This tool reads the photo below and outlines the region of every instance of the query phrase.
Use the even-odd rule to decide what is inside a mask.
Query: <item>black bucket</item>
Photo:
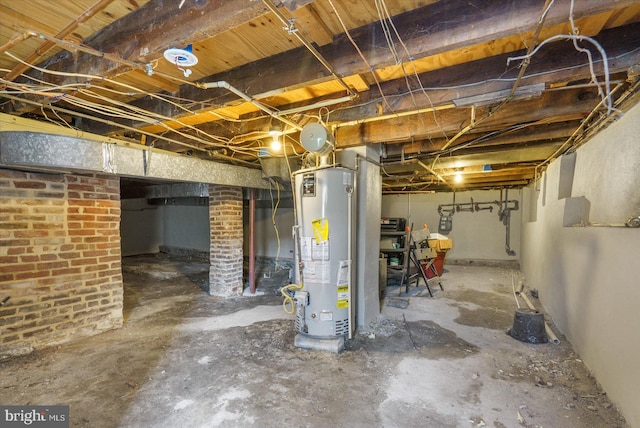
[[[515,311],[514,319],[512,328],[507,333],[512,337],[523,342],[532,343],[548,343],[548,337],[545,328],[544,315],[538,311],[526,308],[520,308]]]

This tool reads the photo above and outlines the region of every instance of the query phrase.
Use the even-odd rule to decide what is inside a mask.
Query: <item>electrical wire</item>
[[[560,34],[547,38],[528,54],[520,56],[510,57],[507,58],[507,66],[511,61],[528,60],[534,55],[546,44],[550,42],[559,40],[588,41],[594,45],[601,55],[604,69],[605,85],[605,94],[600,91],[603,103],[607,108],[607,115],[611,114],[612,109],[610,89],[610,79],[607,55],[604,49],[599,42],[592,38],[587,36]],[[592,71],[593,67],[590,55],[589,56],[589,62],[590,68]],[[583,52],[583,47],[578,50]],[[595,80],[596,85],[598,85],[597,80]],[[594,77],[596,76],[592,73]]]
[[[392,95],[385,96],[389,99],[400,98],[418,92],[427,91],[425,92],[444,90],[451,90],[462,89],[494,83],[505,82],[516,82],[516,78],[509,78],[502,77],[498,78],[494,78],[463,84],[446,86],[432,87],[426,87],[410,90]],[[581,68],[585,65],[583,63],[578,65],[570,66],[542,72],[528,74],[522,78],[527,79],[534,78],[565,71],[569,71]],[[380,102],[380,97],[363,102],[343,107],[337,107],[331,110],[331,113],[362,107]],[[614,57],[609,57],[610,60],[617,60],[640,51],[640,46],[627,52],[622,53]],[[601,60],[594,60],[594,65],[603,61]]]
[[[40,109],[43,116],[46,120],[56,125],[60,125],[60,123],[55,121],[48,117],[44,110],[44,106],[40,104]],[[74,130],[77,131],[77,129],[73,127],[67,122],[63,119],[54,111],[53,113],[55,114],[57,118],[69,128]]]
[[[294,243],[297,247],[294,253],[297,257],[294,261],[294,268],[298,273],[300,280],[300,284],[290,284],[281,288],[281,294],[284,298],[283,303],[283,308],[285,312],[291,315],[295,313],[295,303],[289,292],[291,290],[301,290],[304,286],[304,278],[301,261],[299,264],[297,259],[301,258],[299,242],[299,237],[297,237],[295,231],[299,228],[298,221],[295,182],[292,172],[292,170],[289,159],[285,150],[283,150],[284,156],[288,170],[291,183],[293,203],[294,226],[293,227]],[[291,310],[287,309],[289,304],[291,306]]]
[[[444,89],[448,87],[430,88],[424,88],[417,72],[413,59],[401,38],[391,18],[384,0],[376,0],[375,3],[386,40],[393,55],[397,62],[399,61],[409,90],[403,94],[394,95],[394,97],[409,94],[413,97],[413,93],[420,91],[426,96],[430,104],[433,105],[426,91]],[[601,51],[602,61],[605,67],[605,91],[603,91],[593,69],[593,65],[600,61],[592,61],[591,53],[588,49],[578,46],[578,40],[587,40],[594,44],[595,40],[578,35],[578,30],[573,19],[573,14],[574,0],[571,0],[570,20],[573,33],[573,38],[566,36],[562,36],[572,40],[577,51],[587,54],[592,80],[598,87],[599,93],[602,98],[606,100],[607,114],[610,114],[612,110],[611,91],[609,89],[610,84],[608,70],[608,64],[606,54],[603,49]],[[394,32],[399,42],[403,47],[414,70],[415,78],[420,86],[420,90],[416,89],[411,89],[409,82],[409,77],[404,67],[404,63],[400,60],[400,56],[394,44],[393,38],[391,34],[392,29]],[[378,86],[381,97],[360,105],[368,104],[382,100],[388,107],[389,105],[387,98],[392,99],[384,94],[374,71],[347,30],[345,25],[332,2],[328,0],[331,5],[346,33],[348,37],[364,61],[370,69]],[[169,102],[182,110],[189,113],[195,113],[190,110],[177,103],[169,101],[170,96],[161,96],[157,94],[150,93],[128,85],[120,84],[119,82],[104,78],[100,76],[92,76],[91,78],[109,82],[131,88],[136,89],[137,93],[146,95],[160,99],[164,102]],[[137,116],[135,112],[126,113],[116,110],[110,110],[104,107],[100,107],[105,109],[104,115],[108,110],[115,114],[123,114],[129,118],[138,118],[135,120],[142,120],[146,123],[152,123],[163,126],[170,132],[177,132],[174,128],[153,122],[153,119],[144,119]],[[222,141],[228,145],[221,146],[239,153],[254,153],[260,148],[246,148],[240,149],[228,146],[233,140]],[[474,85],[484,84],[491,81],[518,81],[521,76],[517,79],[490,79],[480,82],[473,83],[465,85],[458,85],[454,87],[464,87]],[[551,38],[546,40],[536,47],[528,56],[509,58],[509,60],[523,59],[527,60],[537,52],[543,44],[548,42]],[[554,0],[547,2],[545,9],[538,23],[543,24],[546,15],[552,7]],[[190,134],[185,134],[187,137],[206,144],[211,144],[198,137],[188,136]],[[216,112],[209,112],[224,120],[233,120],[233,118],[228,118]],[[195,127],[190,127],[199,135],[209,136],[206,133],[201,134],[202,131]],[[52,112],[62,120],[67,126],[72,127],[65,121],[59,117],[56,110],[49,106]],[[26,91],[20,91],[23,93],[36,93],[36,88],[32,87]],[[62,97],[65,101],[74,100],[73,102],[78,102],[69,96],[63,94]],[[179,121],[172,118],[167,118],[176,123],[186,125]],[[53,86],[42,91],[45,92],[54,91]],[[117,92],[105,87],[100,87],[101,90]],[[435,110],[433,114],[438,126],[442,129],[437,121],[437,116]],[[118,92],[119,94],[134,95],[133,93]],[[31,64],[18,60],[24,64],[26,64],[33,68]],[[564,70],[572,68],[581,67],[581,66],[563,68]],[[445,138],[448,139],[446,133],[442,130]],[[526,77],[528,78],[536,76],[533,74]],[[16,60],[9,52],[5,52]],[[52,120],[45,115],[46,119],[50,121]],[[549,73],[556,72],[557,70],[546,72]],[[294,146],[290,145],[296,154]],[[246,121],[244,120],[236,120],[240,122]],[[545,74],[547,73],[539,73],[537,75]],[[0,93],[6,93],[4,90]],[[627,54],[619,55],[620,57]],[[142,114],[139,110],[137,113]],[[258,117],[253,119],[260,119]],[[124,104],[123,107],[128,105]],[[75,76],[81,76],[77,74]],[[466,143],[464,146],[467,147]],[[58,95],[57,93],[54,97]],[[79,106],[78,104],[73,104]],[[341,109],[336,109],[336,111]],[[210,136],[215,138],[215,136]]]
[[[107,81],[128,88],[134,91],[125,92],[116,90],[105,86],[99,86],[100,90],[109,92],[124,96],[129,96],[133,97],[137,95],[143,96],[147,96],[158,99],[190,114],[196,113],[170,100],[172,97],[167,94],[156,94],[122,83],[98,76],[92,76],[92,78]],[[55,85],[45,81],[40,80],[32,76],[21,74],[21,77],[41,83],[43,86],[37,87],[31,84],[31,87],[40,89],[33,89],[33,92],[23,90],[13,82],[1,79],[0,82],[7,86],[12,86],[24,93],[37,93],[38,90],[44,92],[51,90],[61,90],[67,88],[86,88],[91,87],[90,81],[61,85]],[[35,68],[35,66],[19,59],[14,56],[9,52],[4,52],[9,56],[24,64],[28,65],[31,68]],[[0,93],[11,93],[13,92],[0,91]],[[26,84],[20,84],[20,86],[29,86]],[[3,71],[11,71],[6,69],[0,69]]]
[[[287,19],[276,7],[270,0],[263,0],[263,2],[267,7],[284,25],[283,29],[298,39],[307,49],[327,70],[347,92],[351,97],[355,97],[356,95],[342,78],[334,71],[332,66],[328,62],[313,45],[313,44],[306,39],[295,26],[292,18]]]
[[[272,223],[275,233],[277,241],[277,250],[275,264],[275,271],[278,272],[279,268],[278,264],[281,248],[281,242],[279,233],[278,228],[276,222],[276,215],[280,202],[280,187],[278,182],[274,180],[276,186],[277,192],[277,200],[274,206],[274,201],[272,191],[272,186],[270,181],[269,191],[271,200],[272,212]]]
[[[386,10],[386,5],[383,0],[375,0],[375,4],[378,15],[383,32],[388,46],[395,60],[396,64],[400,64],[400,59],[397,51],[395,48],[390,32],[389,28],[389,24],[386,22],[387,14],[385,14]]]
[[[175,103],[169,102],[155,94],[118,81],[100,76],[80,73],[73,73],[50,70],[36,66],[36,65],[28,63],[24,61],[7,51],[6,50],[5,54],[17,61],[35,70],[48,74],[59,76],[82,78],[92,80],[98,80],[102,82],[107,82],[112,84],[130,89],[138,93],[167,102],[189,113],[195,113]],[[109,88],[103,87],[99,87],[102,89],[109,90]],[[30,79],[34,79],[30,76],[25,76]],[[130,93],[125,93],[130,95]]]
[[[116,123],[109,120],[99,118],[75,111],[70,110],[59,107],[55,107],[51,105],[47,105],[47,108],[51,110],[56,110],[65,113],[88,119],[107,124],[111,126],[117,126],[121,128],[143,134],[172,143],[200,151],[208,151],[207,149],[189,144],[184,142],[148,132],[142,131],[136,128]],[[6,98],[22,102],[40,107],[42,104],[38,102],[23,98],[17,97],[10,95],[5,95]]]
[[[583,132],[585,125],[589,123],[595,115],[598,110],[601,106],[605,104],[605,99],[602,99],[594,108],[588,116],[584,119],[582,121],[580,125],[574,132],[555,152],[542,162],[536,166],[536,170],[556,158],[556,156],[562,153],[565,149],[577,136]],[[616,92],[616,91],[625,85],[621,83],[617,86],[616,86],[612,92]]]
[[[390,105],[387,101],[381,87],[381,85],[373,67],[369,63],[365,57],[357,44],[353,38],[332,1],[333,0],[328,0],[328,1],[332,8],[347,37],[358,53],[360,57],[363,61],[367,67],[373,78],[384,102],[391,112],[393,110]]]
[[[167,100],[157,95],[117,81],[99,76],[84,74],[59,72],[55,72],[40,68],[32,64],[29,64],[21,60],[9,52],[4,52],[15,60],[44,73],[74,77],[80,77],[90,79],[96,79],[118,85],[134,91],[135,92],[123,92],[100,86],[100,90],[105,90],[117,93],[121,95],[133,95],[136,93],[146,95],[151,97],[168,103],[190,114],[197,114],[172,101]],[[140,120],[146,123],[162,126],[169,131],[177,133],[182,136],[189,139],[194,139],[200,142],[200,138],[191,136],[181,132],[161,122],[163,120],[169,121],[180,125],[184,128],[188,128],[193,130],[200,135],[205,135],[212,140],[224,143],[229,143],[229,139],[215,136],[208,134],[193,126],[186,124],[178,119],[165,116],[142,109],[136,109],[139,111],[161,120],[148,120],[141,117],[129,117],[125,114],[120,117],[131,119]],[[211,145],[229,148],[231,151],[243,151],[228,145],[221,146],[205,141],[201,141]],[[112,103],[118,103],[110,98],[102,97],[102,100]],[[121,106],[131,109],[136,108],[126,103],[120,103]],[[82,103],[82,101],[76,101],[76,106],[80,106],[78,102]],[[94,91],[93,96],[100,97]],[[103,114],[114,115],[105,112]],[[251,151],[256,153],[257,149]],[[33,79],[29,76],[25,77]],[[85,86],[89,83],[84,83]]]
[[[375,0],[375,3],[383,33],[388,46],[395,60],[396,64],[400,65],[405,81],[407,88],[409,91],[413,105],[417,110],[418,106],[416,99],[411,91],[412,89],[411,85],[409,81],[409,77],[405,69],[404,64],[395,47],[393,40],[393,36],[389,27],[393,27],[397,38],[404,47],[408,57],[411,57],[394,26],[392,19],[389,13],[384,0]],[[426,126],[421,115],[417,117],[420,121],[423,128]]]
[[[129,104],[117,101],[100,95],[93,91],[79,90],[79,92],[88,96],[97,98],[100,100],[117,105],[125,109],[129,109],[135,113],[147,114],[151,113],[154,119],[148,120],[143,117],[140,119],[148,123],[162,126],[169,130],[177,133],[188,138],[193,138],[171,127],[162,121],[174,122],[180,124],[184,128],[194,131],[196,134],[204,136],[213,140],[228,143],[230,139],[223,138],[209,134],[192,125],[187,124],[173,118],[135,107]],[[224,146],[229,148],[233,150],[233,148],[228,146]],[[161,123],[157,123],[159,119]]]
[[[576,50],[586,54],[588,59],[591,77],[593,82],[597,86],[599,95],[604,99],[606,91],[608,114],[609,116],[611,113],[611,109],[610,86],[608,80],[605,82],[606,87],[604,92],[595,74],[591,52],[589,49],[583,48],[578,45],[578,41],[574,37],[573,44]],[[570,5],[570,13],[569,17],[573,35],[578,37],[579,33],[574,21],[574,5],[575,1],[571,0]],[[605,79],[609,78],[608,69],[608,63],[606,59],[606,53],[602,58],[605,65]],[[599,45],[601,54],[604,52],[604,49]]]
[[[380,2],[389,23],[389,27],[393,30],[398,41],[404,50],[409,62],[413,68],[413,75],[422,93],[425,97],[431,108],[434,108],[434,104],[424,88],[414,61],[414,56],[410,53],[408,48],[402,39],[394,23],[386,5],[385,0],[376,0]],[[437,114],[434,109],[432,112],[433,119],[436,126],[442,133],[442,134],[447,141],[448,139],[447,133],[439,122]],[[404,67],[404,61],[399,61],[400,66],[405,79],[406,85],[410,92],[412,91],[408,75]],[[413,104],[417,107],[417,101],[412,97]],[[420,116],[420,120],[422,121],[422,117]]]
[[[75,93],[81,93],[87,96],[94,97],[106,102],[117,105],[132,111],[125,111],[80,99],[72,95],[65,93],[58,97],[71,104],[103,115],[141,121],[145,123],[162,126],[168,131],[176,133],[182,137],[215,147],[223,147],[235,152],[244,153],[255,153],[260,149],[248,148],[238,148],[228,144],[229,140],[209,134],[191,125],[186,124],[177,119],[165,116],[126,104],[107,97],[102,96],[93,91],[85,89],[77,89]],[[43,69],[32,64],[28,64],[9,52],[4,52],[15,60],[44,73],[66,76],[87,78],[91,80],[98,79],[132,90],[136,93],[144,94],[172,104],[192,114],[195,113],[173,102],[165,100],[153,94],[130,85],[99,76],[84,74],[60,72]],[[204,135],[218,143],[205,140],[200,137],[191,135],[170,127],[163,120],[169,121],[179,124],[184,128],[191,129],[200,135]],[[132,95],[132,92],[123,92],[104,87],[98,88],[124,95]],[[26,76],[46,85],[48,83]],[[88,82],[81,85],[87,87]],[[49,107],[53,112],[54,110],[50,105]]]
[[[443,147],[444,150],[457,139],[487,119],[497,111],[510,102],[530,62],[530,58],[538,52],[541,47],[550,42],[561,39],[584,40],[592,43],[599,50],[604,64],[605,84],[607,93],[606,100],[609,115],[611,111],[609,84],[609,74],[608,63],[606,53],[600,44],[595,40],[589,37],[574,35],[556,35],[548,38],[536,45],[538,37],[543,27],[546,16],[555,0],[547,0],[542,14],[533,37],[533,45],[528,47],[526,55],[507,58],[507,68],[511,61],[522,60],[518,76],[509,94],[503,101],[481,118],[477,120],[474,120],[472,109],[472,120],[470,124],[459,132],[446,143]],[[588,56],[590,70],[594,69],[593,68],[591,56]],[[434,160],[432,167],[433,169],[439,158],[439,154]],[[572,15],[573,8],[570,12]]]

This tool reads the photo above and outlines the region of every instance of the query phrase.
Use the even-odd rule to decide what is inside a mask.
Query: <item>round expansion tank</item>
[[[297,171],[294,175],[298,230],[297,234],[299,257],[303,266],[299,276],[303,284],[302,292],[295,294],[305,298],[296,298],[296,328],[299,332],[313,336],[326,338],[345,335],[349,333],[352,270],[349,234],[353,236],[352,217],[353,209],[354,171],[338,166]]]

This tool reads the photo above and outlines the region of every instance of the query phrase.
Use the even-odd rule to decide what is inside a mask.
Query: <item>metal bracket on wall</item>
[[[640,227],[640,216],[635,216],[637,217],[630,217],[625,224],[625,226],[629,227],[636,228]]]

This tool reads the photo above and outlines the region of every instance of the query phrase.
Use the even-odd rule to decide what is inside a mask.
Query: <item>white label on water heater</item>
[[[311,256],[312,260],[316,260],[327,261],[330,259],[329,248],[329,240],[323,241],[317,241],[314,239],[312,239],[311,244],[311,249],[312,253]]]
[[[350,260],[341,260],[339,264],[338,272],[337,281],[336,283],[337,287],[343,286],[347,286],[348,284],[350,269]]]
[[[320,312],[320,321],[331,321],[333,318],[333,313],[331,312],[327,312],[324,311]]]
[[[313,261],[307,261],[304,265],[303,273],[305,282],[322,283],[330,283],[330,264],[320,261],[317,262]]]
[[[344,172],[343,175],[343,185],[348,186],[352,186],[353,184],[353,174],[349,172]]]
[[[312,260],[312,247],[311,242],[312,238],[310,237],[300,237],[300,247],[301,255],[300,253],[301,260]]]

